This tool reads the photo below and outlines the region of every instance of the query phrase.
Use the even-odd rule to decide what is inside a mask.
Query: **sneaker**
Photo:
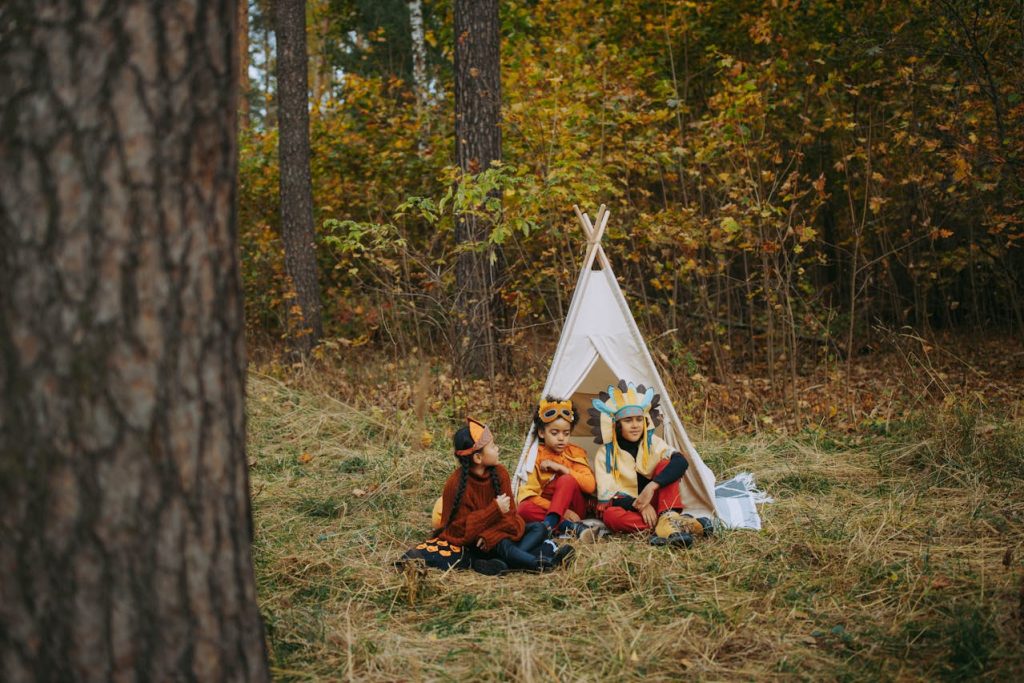
[[[557,537],[562,540],[578,540],[579,542],[587,544],[596,542],[599,537],[596,529],[581,522],[573,522],[563,521],[558,530],[562,533]]]
[[[566,544],[558,548],[553,557],[551,563],[551,568],[556,568],[562,566],[569,566],[575,557],[575,549],[570,545]]]
[[[579,532],[577,537],[579,542],[583,544],[590,544],[597,543],[601,537],[598,529],[590,526],[582,525],[583,529]]]
[[[496,558],[481,558],[473,560],[472,565],[472,569],[476,572],[484,575],[493,576],[500,576],[508,571],[508,566],[503,560]]]
[[[665,545],[688,548],[693,544],[693,538],[689,526],[682,514],[669,509],[661,514],[655,528],[655,532],[650,541],[652,545],[660,546]]]
[[[559,548],[558,544],[553,539],[547,539],[542,543],[537,555],[542,561],[550,563],[553,559]]]

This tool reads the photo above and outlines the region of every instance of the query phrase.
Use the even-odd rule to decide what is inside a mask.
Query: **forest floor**
[[[834,368],[835,384],[796,392],[805,403],[799,417],[784,400],[751,399],[757,380],[737,375],[719,386],[693,374],[670,380],[700,455],[721,480],[747,470],[776,502],[761,506],[763,531],[723,531],[684,552],[652,547],[641,537],[622,537],[578,548],[577,561],[565,571],[489,578],[469,572],[396,572],[391,562],[429,534],[431,507],[454,463],[448,445],[453,420],[467,408],[461,395],[472,395],[473,411],[496,427],[503,465],[513,470],[521,448],[529,397],[537,394],[544,370],[505,381],[498,390],[479,384],[452,387],[442,368],[416,358],[389,360],[362,352],[359,365],[321,360],[315,366],[291,367],[256,361],[249,372],[248,426],[258,588],[275,680],[721,680],[804,679],[849,680],[1024,680],[1024,382],[1024,354],[994,353],[993,348],[943,353],[951,361],[908,364],[903,350],[847,368]]]

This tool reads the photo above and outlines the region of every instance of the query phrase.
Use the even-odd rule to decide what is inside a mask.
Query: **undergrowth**
[[[392,561],[429,532],[430,507],[455,463],[448,449],[453,412],[447,405],[387,412],[373,406],[371,389],[364,403],[339,401],[330,385],[308,380],[286,382],[254,371],[249,378],[249,449],[258,590],[276,680],[700,680],[822,679],[831,680],[1020,680],[1024,675],[1024,609],[1022,425],[991,416],[980,401],[954,401],[858,439],[817,431],[786,437],[764,435],[708,439],[696,445],[720,480],[747,470],[776,501],[761,507],[763,531],[725,531],[683,553],[649,546],[643,538],[623,537],[578,549],[578,560],[568,571],[489,578],[471,573],[392,569]],[[518,458],[523,422],[507,417],[497,423],[502,463],[511,470]]]

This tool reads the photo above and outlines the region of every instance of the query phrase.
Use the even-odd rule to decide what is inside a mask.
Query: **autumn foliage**
[[[453,167],[450,6],[424,2],[431,83],[429,110],[418,117],[408,57],[408,26],[385,12],[372,16],[325,2],[311,2],[310,45],[323,46],[348,34],[333,81],[316,92],[312,106],[313,183],[326,334],[334,343],[391,345],[447,353],[462,333],[451,319],[457,251],[452,218],[466,208],[490,212],[506,264],[500,290],[513,347],[557,330],[571,295],[582,244],[570,206],[608,204],[613,214],[604,244],[642,328],[654,336],[671,331],[673,361],[689,358],[707,374],[722,380],[751,362],[763,364],[773,383],[786,383],[810,364],[842,360],[880,340],[883,329],[1024,329],[1024,257],[1022,47],[1020,5],[952,0],[861,3],[723,0],[711,3],[647,1],[518,0],[502,3],[503,165],[462,184]],[[257,122],[242,137],[240,223],[250,333],[276,339],[285,329],[283,260],[277,231],[275,129]],[[404,2],[382,3],[400,18]]]

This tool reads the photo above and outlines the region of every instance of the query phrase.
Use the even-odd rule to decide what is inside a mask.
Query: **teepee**
[[[597,214],[596,225],[575,205],[575,210],[588,245],[583,264],[542,394],[562,398],[570,396],[583,416],[597,395],[622,379],[653,387],[661,396],[662,423],[656,431],[670,445],[684,454],[690,465],[680,483],[683,504],[691,515],[713,517],[715,512],[715,477],[694,448],[681,422],[615,277],[601,242],[610,215],[603,204]],[[514,491],[526,481],[535,464],[537,453],[537,440],[529,430],[513,479]],[[591,466],[598,447],[589,432],[585,420],[581,419],[571,440],[590,454]]]

